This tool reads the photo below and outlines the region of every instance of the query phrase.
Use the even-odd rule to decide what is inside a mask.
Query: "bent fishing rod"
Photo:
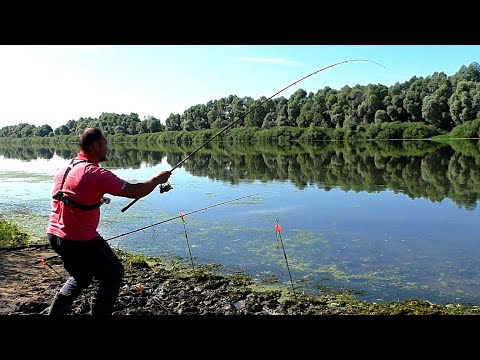
[[[127,232],[121,234],[110,238],[104,241],[108,241],[124,236],[140,231],[144,230],[148,228],[162,224],[171,221],[175,219],[182,218],[186,216],[215,207],[245,198],[251,197],[257,195],[263,194],[265,192],[260,192],[262,193],[258,193],[247,195],[233,199],[228,200],[218,203],[211,205],[195,210],[185,213],[181,213],[180,215],[143,227]],[[46,264],[47,261],[56,258],[60,255],[54,255],[37,261],[36,260],[35,264],[40,263]]]
[[[383,67],[385,66],[371,60],[365,59],[351,59],[342,61],[326,66],[311,73],[301,78],[290,84],[264,100],[243,115],[224,127],[223,129],[213,136],[182,160],[169,171],[171,172],[177,168],[201,149],[213,140],[219,136],[234,125],[258,108],[263,104],[292,86],[322,71],[344,63],[361,61],[364,62],[370,62]],[[132,201],[128,205],[121,209],[121,212],[124,212],[141,198],[137,198]],[[160,186],[160,193],[169,191],[172,187],[168,184],[164,187]]]

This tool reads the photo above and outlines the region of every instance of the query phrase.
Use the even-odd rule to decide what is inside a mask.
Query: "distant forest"
[[[448,76],[442,72],[436,72],[424,78],[415,76],[403,83],[398,82],[390,87],[379,84],[344,86],[339,91],[329,87],[308,93],[302,89],[295,91],[288,99],[282,96],[270,99],[264,96],[257,99],[232,95],[218,100],[212,100],[207,103],[191,106],[181,114],[172,114],[163,122],[152,116],[140,119],[137,113],[125,114],[103,113],[97,118],[82,118],[71,120],[54,129],[48,124],[37,126],[26,123],[2,127],[0,131],[0,137],[16,138],[35,137],[54,137],[58,135],[66,135],[77,134],[80,129],[87,127],[97,127],[110,136],[150,134],[172,131],[192,131],[221,129],[238,120],[234,127],[250,130],[284,128],[315,129],[315,133],[311,137],[347,138],[360,133],[365,137],[378,138],[380,132],[393,128],[393,133],[382,134],[386,138],[399,137],[398,131],[410,131],[409,138],[422,138],[449,133],[457,126],[469,123],[468,136],[478,137],[480,118],[480,66],[476,61],[467,66],[463,65],[454,75]],[[405,134],[401,133],[399,138],[407,138]]]

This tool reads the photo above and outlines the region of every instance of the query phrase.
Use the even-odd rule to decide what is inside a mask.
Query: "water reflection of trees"
[[[295,143],[277,147],[255,144],[241,144],[211,143],[198,151],[180,166],[193,175],[224,181],[234,184],[247,180],[272,181],[291,181],[299,190],[311,185],[328,190],[334,187],[339,187],[345,191],[357,191],[377,192],[389,189],[395,192],[401,192],[412,198],[427,198],[437,203],[448,197],[459,206],[475,210],[480,191],[480,154],[478,142],[458,142],[452,145],[425,141],[372,141],[370,142],[328,142],[303,144]],[[153,147],[118,145],[111,145],[109,151],[108,160],[101,164],[108,168],[139,168],[142,163],[157,165],[164,159],[173,167],[195,151],[198,147],[177,145]],[[72,158],[77,152],[76,146],[59,148],[38,148],[27,146],[16,148],[0,146],[0,156],[13,159],[32,160],[37,158],[48,159],[56,155],[66,159]]]

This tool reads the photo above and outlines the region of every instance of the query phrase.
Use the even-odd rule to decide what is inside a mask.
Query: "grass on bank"
[[[0,246],[4,247],[5,246],[16,246],[25,245],[29,243],[30,235],[28,234],[15,223],[7,220],[1,217],[0,218]]]

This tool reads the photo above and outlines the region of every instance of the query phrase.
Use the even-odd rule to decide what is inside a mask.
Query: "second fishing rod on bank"
[[[257,193],[243,196],[213,204],[208,206],[185,213],[181,212],[178,216],[171,217],[162,221],[158,222],[139,228],[126,232],[120,234],[104,240],[107,242],[130,234],[150,228],[156,226],[166,223],[179,218],[183,220],[185,216],[188,216],[198,212],[204,211],[209,209],[223,205],[246,198],[252,197],[258,195],[265,193],[264,192],[260,193]],[[46,264],[47,261],[59,257],[59,255],[55,255],[36,261],[35,263],[42,263]]]

